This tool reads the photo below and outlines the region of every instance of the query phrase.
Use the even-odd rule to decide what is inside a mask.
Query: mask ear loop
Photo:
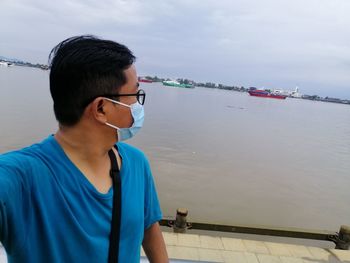
[[[126,107],[131,108],[131,106],[127,104],[121,102],[108,98],[105,97],[103,98],[113,103],[121,105]]]
[[[108,126],[113,128],[119,131],[120,129],[120,128],[107,122],[105,124]]]
[[[120,136],[119,131],[122,129],[114,125],[107,122],[105,122],[106,125],[117,130],[118,137],[118,141],[120,138]],[[103,98],[113,103],[123,105],[121,106],[125,106],[131,108],[129,105],[113,100],[105,97]]]

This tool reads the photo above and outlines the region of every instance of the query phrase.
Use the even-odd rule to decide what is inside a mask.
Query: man
[[[142,152],[120,141],[130,138],[142,127],[145,93],[138,88],[137,75],[133,63],[135,58],[128,48],[112,41],[98,39],[92,36],[72,37],[62,42],[51,51],[50,89],[54,104],[54,112],[59,124],[58,132],[39,143],[18,151],[11,152],[0,156],[0,240],[4,245],[10,262],[111,262],[112,254],[119,250],[118,262],[139,262],[141,243],[150,262],[169,262],[158,222],[162,217],[155,187],[148,162]],[[121,189],[115,188],[119,179]],[[121,207],[118,211],[118,201]],[[120,243],[114,247],[114,242]]]

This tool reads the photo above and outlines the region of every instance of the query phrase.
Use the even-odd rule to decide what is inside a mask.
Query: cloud
[[[350,97],[349,77],[350,51],[349,53],[350,36],[347,32],[350,25],[350,2],[346,0],[296,0],[292,1],[280,0],[228,0],[216,1],[182,0],[174,1],[150,0],[146,1],[138,0],[69,1],[51,2],[40,0],[2,0],[1,5],[0,27],[2,34],[2,40],[0,44],[0,55],[19,57],[34,61],[45,62],[50,49],[59,42],[70,36],[89,33],[105,38],[116,40],[128,45],[138,57],[137,65],[140,72],[192,78],[201,81],[211,81],[241,85],[281,85],[288,86],[297,83],[307,83],[308,87],[315,89],[321,87],[320,93],[331,86],[339,94]]]

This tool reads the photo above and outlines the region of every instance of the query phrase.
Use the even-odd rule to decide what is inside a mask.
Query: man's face
[[[118,104],[114,104],[115,106],[115,114],[111,120],[113,124],[120,128],[124,128],[131,127],[133,123],[133,118],[131,114],[130,108]],[[138,90],[138,85],[139,87],[138,80],[136,70],[134,64],[124,71],[127,82],[122,86],[121,86],[118,93],[121,94],[136,94]],[[137,96],[119,96],[119,101],[125,104],[130,105],[137,102]]]

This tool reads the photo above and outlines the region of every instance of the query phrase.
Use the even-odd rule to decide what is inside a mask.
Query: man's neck
[[[110,150],[113,144],[105,142],[105,138],[99,138],[98,134],[87,130],[82,127],[76,127],[72,128],[60,127],[56,134],[54,136],[57,141],[68,155],[74,155],[82,161],[86,161],[92,164],[96,162],[98,163],[100,159],[104,159],[108,155],[108,151]]]
[[[94,132],[81,125],[80,126],[70,127],[60,127],[56,134],[54,136],[68,157],[87,178],[100,192],[105,192],[109,189],[111,182],[109,177],[110,161],[108,154],[108,152],[113,146],[113,140],[107,141],[108,135],[100,132]],[[115,150],[118,160],[119,166],[121,165],[121,161],[117,152]]]

